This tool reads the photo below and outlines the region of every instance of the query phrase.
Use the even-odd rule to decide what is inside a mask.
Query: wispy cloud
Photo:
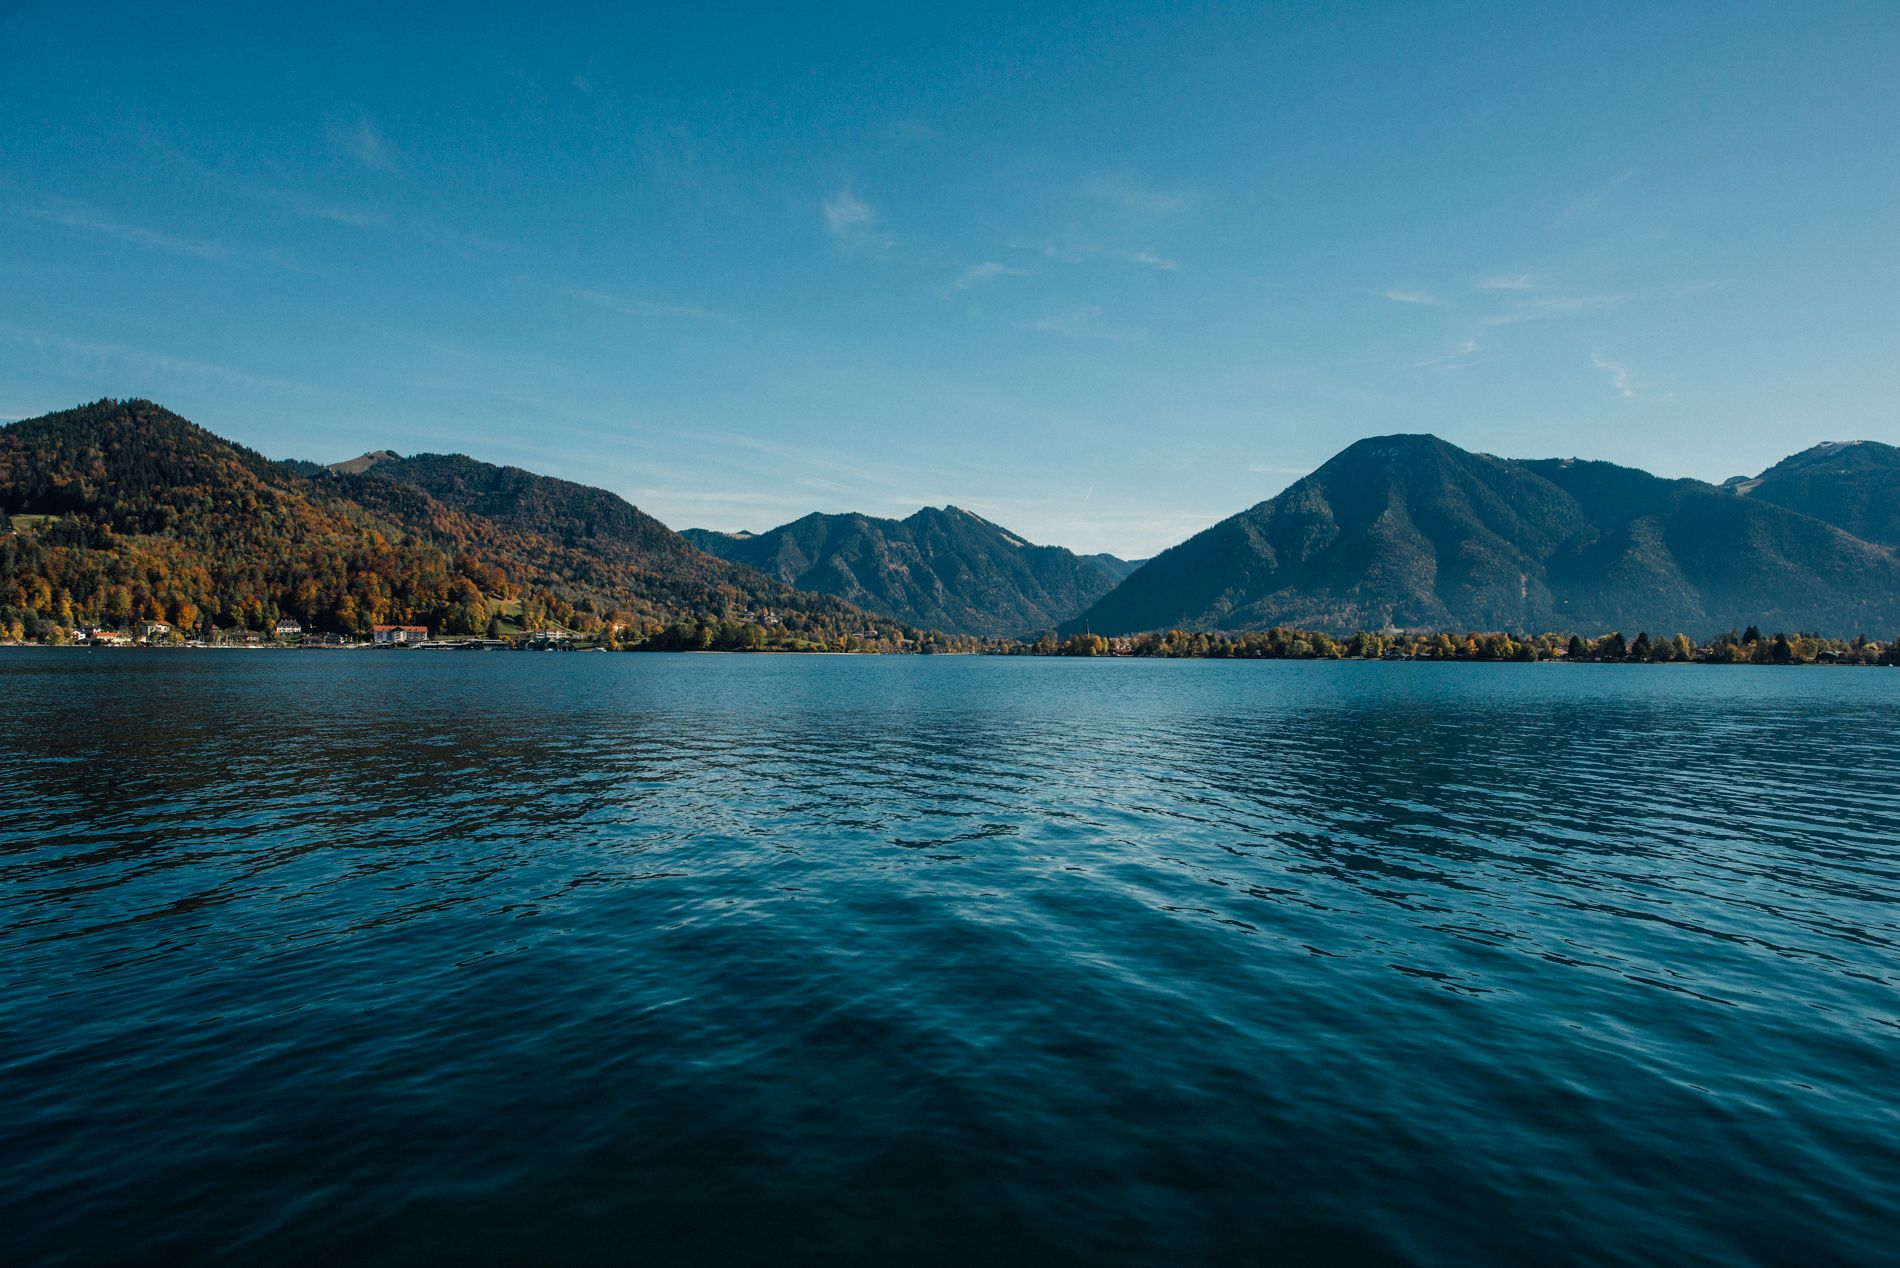
[[[289,194],[275,195],[285,208],[294,214],[305,218],[324,221],[362,229],[388,226],[391,219],[383,213],[362,207],[306,200]]]
[[[9,324],[0,324],[0,339],[29,348],[42,357],[53,357],[77,366],[86,375],[98,377],[102,364],[115,364],[129,368],[144,378],[185,376],[217,379],[247,387],[277,390],[301,389],[302,385],[278,379],[257,376],[231,367],[103,341],[70,338],[36,331]]]
[[[894,245],[894,238],[881,228],[881,219],[874,209],[854,195],[847,185],[821,204],[828,231],[845,248],[853,251],[882,252]]]
[[[924,142],[936,140],[940,135],[937,129],[928,123],[915,118],[900,118],[889,121],[879,129],[880,134],[889,139],[906,142]]]
[[[570,288],[561,292],[569,297],[624,315],[647,318],[674,318],[727,323],[736,323],[740,320],[731,314],[699,307],[640,298],[631,298],[595,289],[583,288]]]
[[[1087,197],[1141,216],[1160,217],[1181,213],[1193,205],[1193,196],[1185,192],[1147,187],[1118,176],[1099,176],[1088,182],[1083,191]]]
[[[1636,292],[1625,291],[1581,296],[1556,296],[1520,301],[1508,312],[1485,318],[1486,323],[1493,326],[1515,324],[1529,321],[1584,316],[1611,311],[1621,307],[1635,297]]]
[[[1620,396],[1626,399],[1634,399],[1637,394],[1633,385],[1631,373],[1625,365],[1610,359],[1599,352],[1591,351],[1590,356],[1591,364],[1608,375],[1611,385]]]
[[[991,261],[973,265],[967,268],[946,288],[951,291],[962,291],[1004,277],[1031,276],[1031,270],[1008,266],[998,262]]]
[[[231,248],[221,243],[172,233],[120,220],[96,208],[73,200],[55,199],[25,213],[28,218],[76,232],[88,233],[134,244],[206,259],[222,260],[232,256]]]
[[[1567,225],[1583,219],[1591,215],[1613,194],[1636,175],[1636,169],[1632,168],[1573,199],[1554,219],[1553,224]]]
[[[1472,284],[1474,288],[1486,291],[1528,291],[1536,286],[1536,277],[1530,273],[1519,273],[1487,276],[1475,279]]]
[[[1044,257],[1070,264],[1080,264],[1095,260],[1108,260],[1166,271],[1179,271],[1180,265],[1176,261],[1151,250],[1118,248],[1091,241],[1070,241],[1043,245],[1040,249]]]
[[[340,124],[331,129],[331,140],[345,153],[366,168],[394,174],[398,169],[398,153],[396,148],[365,114],[359,114],[352,123]]]
[[[1144,337],[1144,332],[1119,328],[1106,322],[1103,309],[1098,306],[1085,306],[1052,314],[1025,324],[1028,329],[1070,337],[1109,340],[1119,342],[1134,342]]]
[[[1416,361],[1411,364],[1415,368],[1461,369],[1475,363],[1467,360],[1481,350],[1480,340],[1473,338],[1467,338],[1462,340],[1448,352]]]
[[[1110,253],[1115,257],[1134,264],[1166,271],[1178,271],[1180,265],[1173,260],[1151,251],[1141,250],[1132,252]]]
[[[1390,301],[1406,304],[1430,306],[1444,306],[1444,301],[1430,293],[1417,289],[1394,286],[1381,293],[1382,297]]]

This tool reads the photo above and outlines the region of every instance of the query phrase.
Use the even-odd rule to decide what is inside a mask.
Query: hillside
[[[1115,634],[1166,628],[1244,630],[1283,625],[1342,631],[1363,628],[1712,631],[1751,624],[1847,635],[1900,628],[1900,563],[1891,551],[1781,506],[1693,481],[1664,479],[1602,462],[1507,460],[1465,451],[1431,436],[1388,436],[1360,441],[1290,488],[1154,558],[1065,629]]]
[[[312,483],[147,401],[104,402],[0,427],[0,508],[15,516],[43,517],[33,530],[0,538],[0,580],[9,608],[66,625],[88,621],[120,626],[135,620],[164,620],[189,629],[206,622],[261,628],[280,614],[298,616],[323,629],[355,630],[380,621],[446,620],[456,608],[479,602],[480,590],[444,551],[407,539],[361,509],[328,498]]]
[[[709,555],[614,493],[460,455],[425,454],[402,458],[387,454],[358,473],[333,475],[333,486],[352,501],[456,554],[477,554],[508,575],[571,594],[587,595],[657,617],[734,609],[778,615],[804,614],[857,628],[872,620],[853,606],[823,594],[801,593],[749,567]]]
[[[1130,560],[1106,553],[1092,553],[1078,556],[1083,560],[1097,564],[1118,583],[1144,564],[1145,560],[1138,559]]]
[[[957,507],[925,508],[900,521],[855,514],[815,514],[760,534],[724,534],[702,529],[687,530],[687,538],[706,551],[755,567],[790,586],[827,594],[925,626],[957,633],[990,636],[1019,636],[1051,628],[1076,615],[1112,588],[1120,576],[1111,566],[1058,547],[1032,545],[999,526]]]
[[[1827,522],[1853,535],[1891,548],[1900,549],[1900,448],[1871,441],[1820,444],[1780,462],[1752,480],[1734,482],[1725,487],[1742,496],[1788,508]]]
[[[614,623],[652,634],[679,620],[753,625],[767,641],[806,641],[828,646],[893,625],[830,596],[799,593],[753,570],[706,555],[614,494],[458,456],[397,457],[385,451],[337,468],[268,460],[147,401],[105,402],[0,427],[0,513],[31,527],[0,538],[0,601],[11,624],[166,621],[183,629],[266,628],[280,616],[294,616],[309,629],[359,634],[376,622],[418,622],[446,632],[480,632],[504,609],[524,622],[550,620],[585,629]]]

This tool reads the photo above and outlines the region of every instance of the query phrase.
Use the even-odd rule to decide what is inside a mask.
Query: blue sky
[[[613,488],[675,527],[764,528],[815,509],[893,515],[952,501],[1044,542],[1144,556],[1267,496],[1360,436],[1416,430],[1507,456],[1591,456],[1706,479],[1753,471],[1818,440],[1900,436],[1900,6],[1444,5],[750,8],[609,6],[552,18],[415,6],[230,7],[11,3],[0,14],[0,417],[24,417],[103,396],[148,396],[267,454],[335,460],[372,448],[461,451]]]

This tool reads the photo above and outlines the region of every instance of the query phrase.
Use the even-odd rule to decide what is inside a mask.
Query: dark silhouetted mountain
[[[1743,496],[1795,510],[1824,521],[1866,540],[1900,549],[1900,448],[1872,441],[1823,443],[1789,457],[1751,480],[1737,479],[1727,486]]]
[[[1033,545],[995,524],[957,507],[925,508],[902,520],[847,514],[814,514],[755,536],[688,529],[687,537],[706,551],[755,567],[790,586],[839,596],[865,608],[888,613],[918,625],[954,633],[1012,637],[1049,629],[1081,612],[1117,582],[1114,568],[1059,547]]]
[[[1153,558],[1066,628],[1114,634],[1169,628],[1241,630],[1287,625],[1342,631],[1360,628],[1713,631],[1747,625],[1848,635],[1900,628],[1900,562],[1890,550],[1778,505],[1693,480],[1668,480],[1613,464],[1571,460],[1515,461],[1467,452],[1432,436],[1389,436],[1360,441],[1290,488]]]

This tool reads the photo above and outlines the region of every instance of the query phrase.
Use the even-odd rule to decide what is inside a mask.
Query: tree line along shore
[[[599,624],[590,629],[551,626],[529,629],[492,620],[480,635],[461,630],[436,632],[419,625],[378,625],[363,633],[305,631],[296,620],[279,620],[267,629],[203,626],[188,631],[162,621],[148,621],[127,629],[94,625],[71,627],[0,609],[0,642],[14,645],[444,650],[746,652],[882,654],[973,654],[1041,657],[1193,659],[1436,661],[1900,666],[1900,637],[1887,642],[1762,631],[1754,626],[1697,643],[1681,633],[1666,637],[1612,632],[1601,635],[1361,631],[1345,636],[1288,627],[1239,633],[1175,630],[1112,638],[1090,633],[1017,640],[874,629],[817,637],[779,625],[735,617],[679,619],[667,624]]]

